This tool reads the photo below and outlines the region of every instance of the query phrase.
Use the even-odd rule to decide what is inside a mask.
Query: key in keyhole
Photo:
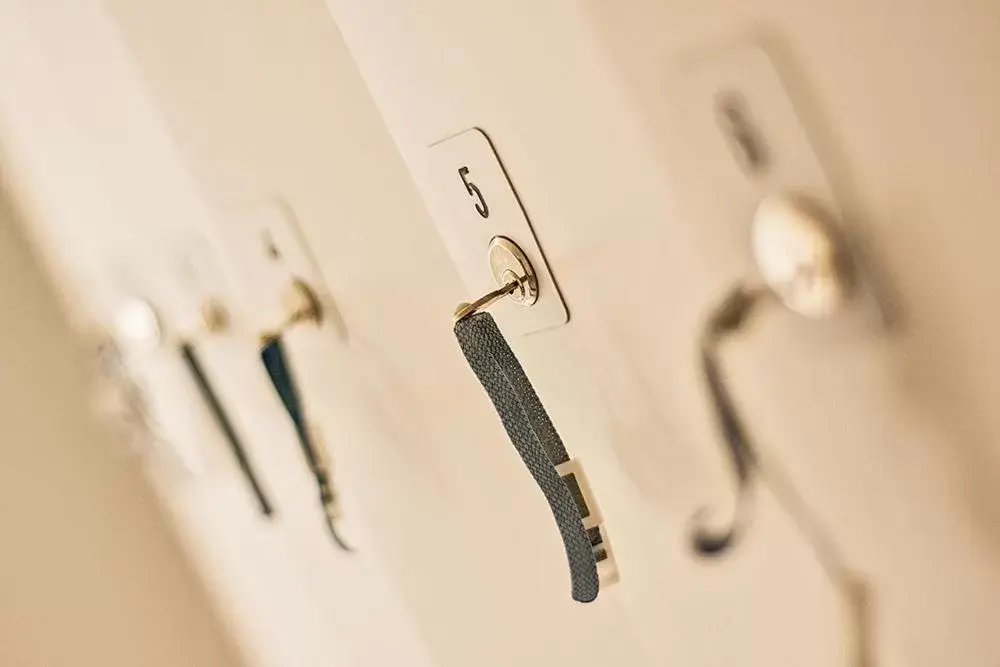
[[[716,97],[716,111],[721,129],[726,138],[737,161],[745,172],[751,176],[759,175],[767,169],[768,165],[767,149],[759,132],[750,119],[745,102],[740,94],[727,90]]]

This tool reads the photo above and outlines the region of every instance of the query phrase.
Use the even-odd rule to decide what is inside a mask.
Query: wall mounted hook
[[[736,510],[728,526],[721,530],[711,528],[707,521],[710,512],[704,507],[692,517],[692,546],[699,555],[712,556],[723,553],[736,542],[749,514],[748,504],[758,461],[751,439],[728,389],[718,356],[721,343],[745,328],[759,307],[775,301],[806,318],[823,319],[833,317],[851,300],[856,288],[852,262],[831,218],[816,202],[804,197],[786,194],[765,198],[758,207],[752,225],[752,244],[755,262],[765,285],[753,287],[738,283],[708,317],[700,338],[700,360],[706,385],[716,416],[717,426],[732,463],[736,489]]]

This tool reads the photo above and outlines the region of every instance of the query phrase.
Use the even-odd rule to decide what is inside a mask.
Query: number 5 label
[[[468,180],[469,168],[465,166],[459,168],[458,172],[469,194],[477,198],[478,202],[474,206],[482,218],[489,218],[489,208],[479,188],[473,183]]]
[[[506,236],[518,244],[528,257],[538,276],[539,284],[539,299],[535,305],[527,307],[501,301],[494,309],[498,322],[508,333],[530,333],[564,324],[568,319],[567,311],[544,259],[524,210],[490,140],[482,130],[474,127],[430,146],[430,170],[436,197],[429,198],[437,228],[465,283],[469,297],[496,289],[487,259],[488,245],[494,236]]]

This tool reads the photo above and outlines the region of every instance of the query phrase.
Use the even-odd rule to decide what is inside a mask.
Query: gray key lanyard
[[[470,304],[462,304],[455,315],[454,332],[469,364],[494,406],[509,438],[548,503],[563,541],[570,574],[573,599],[580,602],[594,602],[603,583],[608,584],[617,579],[617,573],[601,517],[579,465],[570,456],[520,364],[491,315],[481,311],[501,299],[509,297],[530,306],[538,294],[535,275],[528,260],[513,242],[498,236],[493,242],[502,244],[518,268],[518,273],[508,272],[506,284]]]
[[[557,471],[557,467],[570,461],[569,456],[562,441],[523,370],[490,314],[483,312],[467,316],[455,323],[454,331],[465,356],[493,404],[512,443],[548,502],[563,540],[571,576],[573,599],[583,603],[595,600],[600,588],[596,560],[599,555],[607,556],[605,552],[596,553],[594,548],[601,540],[599,528],[584,529],[584,520],[589,513],[578,487],[574,489]]]

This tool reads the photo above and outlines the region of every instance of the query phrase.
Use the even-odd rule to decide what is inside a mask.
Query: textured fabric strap
[[[194,346],[185,342],[181,347],[182,356],[187,367],[192,375],[207,406],[217,424],[222,431],[238,464],[253,492],[262,514],[267,517],[274,515],[274,510],[255,472],[243,443],[214,390],[200,361]]]
[[[511,441],[547,500],[562,536],[571,576],[573,600],[590,603],[597,597],[599,586],[597,566],[590,540],[585,530],[580,507],[573,493],[557,472],[555,466],[569,460],[565,447],[523,370],[490,314],[485,312],[468,316],[455,324],[455,333],[465,357],[489,396]]]
[[[332,480],[307,423],[298,389],[294,382],[281,337],[277,336],[266,341],[261,350],[261,359],[271,381],[294,426],[300,445],[309,467],[317,483],[321,504],[324,508],[328,530],[335,543],[344,551],[353,550],[340,534],[330,510],[337,503]]]

